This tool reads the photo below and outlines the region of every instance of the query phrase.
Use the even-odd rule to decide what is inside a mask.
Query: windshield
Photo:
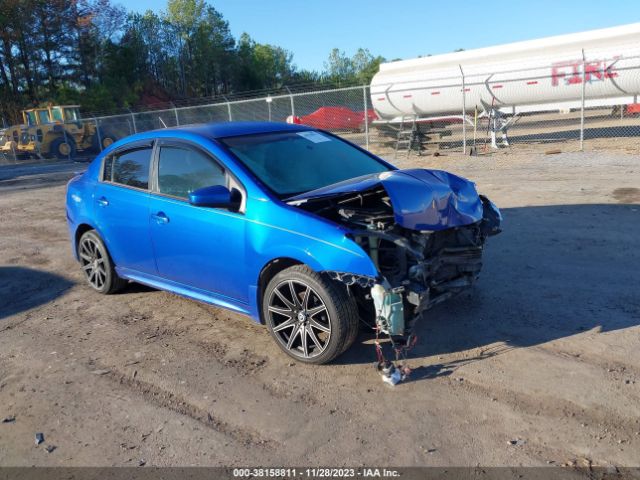
[[[26,112],[27,123],[29,126],[33,126],[37,124],[36,117],[36,113],[33,111],[28,111],[30,112]]]
[[[318,131],[304,131],[302,132],[281,132],[230,137],[221,140],[261,181],[282,198],[324,187],[345,180],[369,174],[378,173],[391,170],[388,166],[345,142],[337,138]]]
[[[50,116],[49,115],[49,111],[47,110],[41,109],[43,110],[38,110],[39,121],[38,124],[46,124],[51,122]]]
[[[63,121],[63,117],[62,110],[60,107],[53,107],[52,110],[52,115],[54,120],[59,121]]]
[[[74,108],[66,108],[65,110],[64,108],[65,117],[65,121],[68,122],[74,122],[80,119],[79,118],[78,110]]]

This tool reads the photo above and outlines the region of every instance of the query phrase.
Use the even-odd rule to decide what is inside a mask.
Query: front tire
[[[115,270],[113,262],[104,243],[98,234],[93,229],[84,233],[79,240],[77,249],[80,262],[84,274],[88,284],[96,291],[103,294],[110,294],[122,289],[127,283],[127,281],[119,277]]]
[[[292,357],[303,363],[322,364],[329,362],[348,349],[354,341],[358,332],[358,313],[357,306],[353,298],[349,296],[347,290],[334,282],[303,265],[296,265],[280,272],[273,277],[266,287],[262,302],[263,317],[271,334],[280,348]]]

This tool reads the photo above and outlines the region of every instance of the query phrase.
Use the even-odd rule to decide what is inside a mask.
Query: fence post
[[[230,122],[233,121],[231,107],[231,105],[229,101],[226,96],[223,95],[223,97],[226,102],[228,113],[228,117]]]
[[[584,128],[585,106],[585,101],[586,79],[586,60],[585,56],[584,49],[582,49],[582,78],[581,87],[582,85],[581,94],[581,107],[580,130],[580,151],[584,151]]]
[[[268,96],[267,96],[265,100],[267,104],[268,110],[268,121],[271,122],[272,122],[272,113],[271,106],[273,99],[270,95]]]
[[[291,107],[291,114],[295,119],[295,112],[294,99],[292,93],[287,85],[285,88],[289,94]]]
[[[463,139],[463,154],[466,154],[466,92],[465,77],[462,66],[460,64],[459,67],[461,72],[462,96],[462,117]]]
[[[130,110],[129,109],[131,116],[134,133],[137,133],[137,127],[135,119],[135,117],[134,113]]]
[[[172,103],[171,103],[173,107],[176,122],[176,126],[178,126],[180,125],[179,120],[179,118],[176,106]]]
[[[94,116],[94,120],[96,128],[96,135],[98,140],[99,150],[101,153],[102,151],[102,142],[100,130],[98,121]]]
[[[365,139],[366,149],[369,150],[369,136],[368,113],[368,109],[367,90],[367,86],[363,84],[363,93],[364,115],[365,137]]]

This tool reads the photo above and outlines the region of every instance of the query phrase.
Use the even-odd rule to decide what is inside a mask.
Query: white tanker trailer
[[[382,122],[404,121],[407,117],[416,120],[435,120],[449,115],[459,115],[463,120],[477,109],[484,110],[489,117],[492,134],[492,143],[495,148],[495,132],[502,131],[506,143],[506,131],[509,121],[505,119],[504,112],[551,110],[547,106],[552,103],[556,109],[574,105],[579,107],[583,95],[587,106],[637,103],[640,92],[640,23],[471,50],[380,64],[380,70],[371,81],[371,99],[373,108]]]

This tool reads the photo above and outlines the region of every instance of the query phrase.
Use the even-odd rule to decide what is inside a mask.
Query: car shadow
[[[50,302],[61,296],[67,290],[72,287],[74,283],[58,275],[48,272],[20,266],[0,266],[0,321],[16,314]]]
[[[156,288],[135,282],[132,281],[127,284],[125,288],[116,292],[116,295],[120,295],[140,293],[146,293],[158,291]]]
[[[416,327],[418,342],[409,354],[412,365],[420,364],[411,377],[417,379],[449,375],[461,365],[499,355],[512,349],[537,345],[596,329],[602,333],[640,325],[640,250],[637,243],[640,238],[640,204],[596,204],[591,205],[568,205],[508,208],[503,210],[504,220],[502,234],[488,239],[480,279],[473,289],[430,310],[419,321]],[[376,361],[370,333],[362,333],[352,348],[335,361],[340,364],[361,364]],[[464,352],[464,360],[434,364],[441,355]]]

